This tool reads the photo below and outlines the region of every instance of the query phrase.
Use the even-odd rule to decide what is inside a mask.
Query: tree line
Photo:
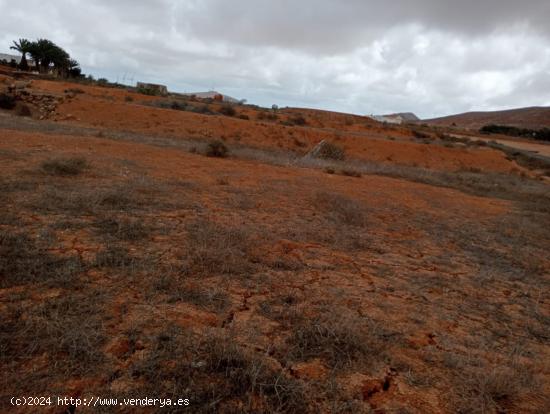
[[[47,39],[38,39],[34,42],[27,39],[20,39],[17,41],[13,41],[13,45],[10,48],[19,52],[22,56],[19,66],[20,70],[28,70],[29,68],[27,57],[28,54],[33,60],[37,70],[41,73],[55,73],[59,76],[66,77],[79,77],[81,74],[81,69],[79,63],[71,57],[64,49]]]

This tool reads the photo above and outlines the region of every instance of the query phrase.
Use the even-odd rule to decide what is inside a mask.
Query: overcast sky
[[[0,0],[0,52],[8,52],[12,39],[47,37],[63,47],[80,62],[85,73],[121,82],[129,79],[163,83],[175,91],[200,91],[212,89],[262,105],[305,106],[363,114],[411,111],[424,118],[472,110],[491,110],[527,106],[550,106],[550,0],[393,0],[388,2],[364,0],[162,0]]]

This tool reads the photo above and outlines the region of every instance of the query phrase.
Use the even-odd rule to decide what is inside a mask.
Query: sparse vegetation
[[[82,269],[82,265],[77,257],[69,256],[61,257],[49,252],[46,245],[40,245],[26,233],[0,230],[0,275],[2,275],[1,286],[6,287],[30,283],[43,284],[67,284],[72,283]]]
[[[154,88],[138,87],[140,88],[136,88],[136,92],[143,95],[152,96],[160,96],[160,91]],[[99,80],[98,78],[98,83],[102,83],[100,78]],[[108,82],[103,82],[103,83],[107,83]],[[107,81],[106,78],[105,81]]]
[[[222,226],[210,221],[197,221],[186,226],[188,236],[186,252],[183,258],[184,265],[181,271],[185,274],[203,276],[213,274],[227,274],[242,275],[252,270],[251,242],[250,236],[244,229],[240,229]]]
[[[348,368],[356,364],[370,364],[375,360],[380,360],[385,345],[381,340],[375,324],[367,319],[358,318],[346,312],[328,312],[293,328],[293,334],[289,340],[292,356],[301,360],[307,360],[312,358],[321,357],[334,369]]]
[[[320,192],[316,193],[315,201],[316,205],[320,206],[331,218],[343,224],[361,227],[366,225],[366,215],[364,206],[352,199],[336,193]]]
[[[68,94],[83,94],[86,92],[83,89],[79,88],[69,88],[64,91],[64,92]]]
[[[487,125],[481,128],[480,132],[484,134],[500,134],[512,136],[529,138],[537,140],[550,141],[550,129],[548,128],[537,129],[520,128],[512,126],[501,125],[497,125],[491,124],[492,125]]]
[[[342,169],[340,173],[345,176],[353,177],[356,178],[360,178],[362,177],[362,173],[360,171],[351,169]]]
[[[547,412],[544,399],[549,376],[542,366],[550,323],[543,294],[548,291],[550,191],[540,169],[529,163],[533,171],[518,168],[494,149],[505,151],[494,142],[481,149],[472,142],[440,133],[448,129],[419,127],[433,138],[407,139],[407,126],[375,127],[383,162],[367,161],[371,143],[358,138],[372,127],[358,117],[352,126],[347,115],[304,112],[313,128],[295,128],[267,122],[241,122],[169,111],[197,111],[208,101],[174,95],[170,98],[142,99],[124,109],[136,125],[102,118],[102,110],[76,123],[46,122],[4,114],[0,119],[5,132],[0,143],[0,279],[3,315],[0,325],[0,365],[5,395],[60,395],[84,383],[87,394],[119,398],[139,396],[190,398],[192,412],[267,413],[458,412],[466,413]],[[89,94],[77,104],[123,105],[128,88],[102,95]],[[337,142],[337,156],[319,157],[307,152],[313,142]],[[227,155],[226,142],[241,141],[231,147],[231,160],[217,161],[189,153],[207,154],[212,137],[219,136],[213,156]],[[254,119],[268,109],[234,106]],[[278,113],[280,122],[298,110],[285,108]],[[213,98],[206,110],[218,111],[220,101]],[[442,151],[443,141],[462,148]],[[521,159],[515,152],[505,152],[509,160]],[[428,158],[420,158],[432,141]],[[399,141],[384,139],[390,131]],[[47,90],[49,80],[39,82]]]
[[[192,283],[186,283],[181,280],[176,280],[175,283],[169,283],[167,291],[169,295],[169,301],[174,302],[183,301],[205,309],[210,311],[219,312],[225,311],[229,306],[231,302],[230,298],[226,292],[218,287],[211,287],[199,286]]]
[[[414,129],[411,131],[414,137],[418,139],[428,139],[432,137],[429,134],[417,129]]]
[[[104,218],[96,222],[96,227],[99,233],[115,239],[129,241],[143,239],[149,235],[149,228],[143,224],[141,220],[126,218],[119,219],[108,217],[109,218]]]
[[[305,126],[307,123],[307,121],[303,115],[299,114],[289,117],[288,121],[293,125],[300,126]]]
[[[232,117],[236,115],[236,111],[233,105],[229,104],[223,104],[219,110],[220,113],[226,116],[228,116]]]
[[[313,155],[317,158],[328,160],[340,160],[340,161],[345,159],[345,153],[344,149],[337,145],[333,143],[325,141],[317,147],[318,151]]]
[[[210,157],[214,157],[223,158],[227,156],[228,154],[228,149],[226,145],[221,141],[219,140],[214,140],[216,141],[211,141],[208,145],[206,155]]]
[[[263,120],[274,121],[278,120],[278,118],[277,114],[263,111],[259,111],[257,115],[257,119],[259,120]]]
[[[303,383],[289,376],[281,370],[276,368],[263,357],[239,345],[235,338],[217,333],[208,333],[201,338],[196,338],[173,327],[159,335],[153,349],[146,357],[133,366],[133,376],[142,379],[147,386],[147,391],[162,395],[172,395],[171,385],[176,389],[188,389],[192,400],[196,406],[195,412],[253,412],[258,400],[262,403],[262,412],[273,412],[288,413],[309,412],[307,394]]]
[[[65,176],[73,176],[81,174],[88,167],[88,163],[86,159],[81,157],[74,157],[70,158],[60,158],[44,161],[41,165],[42,170],[47,173],[52,175]]]

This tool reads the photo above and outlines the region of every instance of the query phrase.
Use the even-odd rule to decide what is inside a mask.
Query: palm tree
[[[22,56],[20,64],[20,69],[24,70],[28,70],[28,63],[26,58],[26,54],[31,52],[33,42],[30,41],[26,39],[19,39],[19,42],[13,41],[13,45],[9,48],[15,50],[22,54]]]
[[[80,70],[78,62],[70,58],[70,55],[62,48],[57,45],[53,42],[47,39],[38,39],[37,41],[26,43],[28,53],[32,56],[40,72],[44,73],[53,72],[59,76],[66,77],[72,74],[80,75]]]
[[[82,70],[81,70],[79,62],[74,59],[70,58],[67,62],[68,75],[72,77],[79,77],[81,74]]]
[[[45,39],[38,39],[36,42],[32,42],[31,46],[30,53],[36,63],[37,66],[41,72],[47,72],[52,62],[52,55],[57,47],[52,41]]]

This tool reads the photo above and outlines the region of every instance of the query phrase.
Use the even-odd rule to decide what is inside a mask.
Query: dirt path
[[[502,145],[524,151],[530,152],[547,157],[550,157],[550,144],[542,143],[538,143],[525,141],[521,141],[510,139],[500,139],[491,137],[489,138],[477,136],[472,136],[456,134],[450,134],[454,137],[459,138],[467,138],[469,139],[487,142],[496,142]]]

